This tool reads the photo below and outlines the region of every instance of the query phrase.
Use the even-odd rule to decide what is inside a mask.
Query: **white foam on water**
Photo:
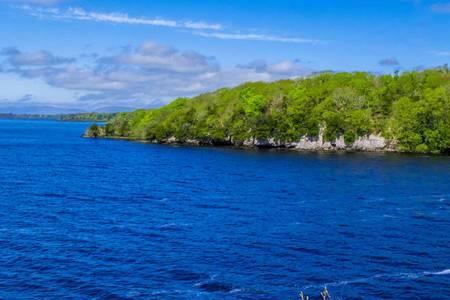
[[[446,275],[450,275],[450,269],[443,269],[445,270],[433,272],[429,271],[413,273],[405,273],[383,274],[378,274],[368,277],[351,280],[345,280],[327,283],[319,285],[308,285],[301,288],[301,290],[307,290],[313,288],[317,289],[327,287],[336,287],[349,285],[349,284],[369,282],[373,280],[385,278],[389,278],[412,279],[416,279],[425,276]]]
[[[386,218],[399,218],[397,216],[386,214],[384,214],[383,217]]]
[[[450,269],[446,269],[438,272],[433,272],[429,274],[431,275],[450,275]]]
[[[160,229],[175,228],[188,227],[192,225],[191,223],[165,223],[167,224],[163,224],[159,226]]]

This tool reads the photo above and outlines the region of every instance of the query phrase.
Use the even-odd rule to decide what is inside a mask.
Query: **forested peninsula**
[[[248,147],[283,148],[314,151],[387,151],[433,153],[450,153],[450,74],[448,66],[438,68],[390,75],[376,75],[364,72],[344,73],[320,73],[302,79],[246,83],[234,88],[224,88],[192,98],[180,98],[160,108],[116,114],[105,126],[92,125],[85,133],[85,137],[97,137],[120,138],[158,143],[171,143],[205,145],[230,145]]]

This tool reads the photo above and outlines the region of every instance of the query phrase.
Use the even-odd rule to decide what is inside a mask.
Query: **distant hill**
[[[58,116],[58,119],[64,121],[90,121],[105,122],[110,120],[115,117],[116,113],[78,113],[74,114],[63,114]]]
[[[0,113],[0,119],[42,119],[49,120],[72,121],[84,121],[105,122],[110,120],[117,114],[113,113],[85,113],[63,114],[18,114],[4,113]]]

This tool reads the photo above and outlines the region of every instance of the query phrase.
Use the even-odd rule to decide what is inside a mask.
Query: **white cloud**
[[[394,57],[388,57],[390,58],[386,58],[379,61],[379,65],[382,66],[399,66],[400,64],[398,60]]]
[[[448,57],[446,56],[450,57],[450,51],[432,51],[431,53],[437,56],[441,56]]]
[[[233,33],[215,32],[194,32],[194,34],[200,36],[208,38],[213,38],[225,40],[235,40],[258,41],[280,42],[289,43],[312,44],[323,44],[327,42],[323,41],[314,39],[299,38],[293,37],[283,37],[270,35],[260,34]]]
[[[214,58],[209,58],[194,52],[181,52],[175,49],[149,42],[142,45],[130,53],[123,53],[115,56],[102,58],[100,62],[117,65],[124,65],[137,66],[147,70],[160,71],[158,70],[171,71],[181,73],[197,73],[210,71],[218,68]]]
[[[105,13],[89,11],[82,8],[70,8],[66,9],[48,8],[39,8],[28,6],[23,6],[22,9],[31,15],[37,17],[45,17],[49,18],[71,20],[88,21],[109,23],[135,25],[153,26],[177,28],[213,30],[218,30],[222,29],[222,25],[218,24],[212,24],[204,22],[186,21],[178,21],[169,19],[159,18],[136,17],[132,17],[124,13]]]
[[[49,6],[53,5],[58,4],[65,1],[66,0],[0,0],[0,3],[7,3],[16,4],[20,3],[21,4],[34,5]]]
[[[316,45],[321,44],[327,44],[328,42],[324,40],[295,37],[278,36],[265,34],[226,32],[224,30],[224,26],[220,24],[194,21],[182,21],[162,18],[134,17],[124,13],[107,13],[88,11],[82,8],[70,8],[66,9],[34,7],[30,6],[22,6],[21,8],[29,14],[36,17],[43,18],[50,18],[60,20],[72,20],[120,24],[150,26],[184,29],[195,35],[207,38],[212,38],[226,40],[235,40],[277,42],[287,43],[306,44]]]
[[[184,52],[173,48],[149,42],[141,45],[131,50],[124,50],[115,55],[100,57],[87,65],[80,59],[69,64],[57,63],[50,63],[57,61],[58,56],[42,51],[49,57],[54,58],[49,60],[37,59],[26,63],[18,64],[8,58],[2,72],[6,74],[15,74],[23,78],[43,80],[47,85],[61,89],[79,93],[78,99],[83,102],[82,106],[92,111],[102,107],[144,107],[161,105],[177,97],[194,95],[226,86],[234,86],[246,81],[270,81],[283,78],[292,78],[306,75],[310,72],[297,61],[287,60],[272,64],[264,61],[257,61],[227,69],[223,69],[215,59],[195,52]],[[24,53],[14,48],[7,48],[2,51],[4,56]],[[35,61],[42,61],[39,65]]]
[[[215,30],[219,30],[223,29],[223,26],[219,24],[212,24],[201,22],[196,22],[188,21],[183,23],[185,28],[192,29],[201,29],[205,30],[208,29]]]
[[[17,66],[35,66],[56,65],[74,62],[74,59],[72,58],[59,57],[55,56],[49,52],[44,50],[33,52],[22,52],[15,48],[5,48],[0,51],[0,56],[5,56],[10,65]]]
[[[270,64],[263,60],[258,60],[242,65],[238,65],[237,68],[245,70],[251,70],[258,74],[270,74],[272,78],[273,76],[284,77],[297,77],[311,72],[312,71],[306,68],[297,60],[287,60],[272,64]]]
[[[435,4],[431,6],[431,8],[432,12],[437,13],[446,14],[450,14],[450,3],[438,3],[440,4]]]

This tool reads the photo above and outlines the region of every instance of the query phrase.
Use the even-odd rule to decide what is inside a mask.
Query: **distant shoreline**
[[[46,121],[65,122],[74,122],[91,123],[95,122],[100,123],[104,123],[108,121],[104,120],[63,120],[55,118],[45,118],[47,119],[41,118],[6,118],[0,117],[0,120],[10,120],[35,121]]]
[[[0,113],[0,119],[11,120],[53,120],[57,121],[80,122],[106,122],[112,119],[116,114],[114,113],[100,113],[95,112],[91,113],[80,113],[58,114],[22,114],[4,113]]]

